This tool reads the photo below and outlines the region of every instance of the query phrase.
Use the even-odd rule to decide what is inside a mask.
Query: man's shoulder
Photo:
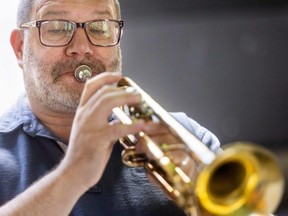
[[[203,143],[207,145],[211,150],[216,152],[217,151],[220,149],[220,143],[217,137],[210,131],[198,123],[198,122],[191,118],[186,115],[185,113],[181,112],[170,112],[171,116],[175,118],[178,121],[188,130],[197,138]]]
[[[0,133],[8,133],[13,131],[20,127],[20,126],[24,124],[27,119],[27,117],[31,111],[30,110],[27,103],[27,98],[25,94],[21,94],[16,102],[7,110],[0,116]]]
[[[14,107],[13,107],[7,111],[0,116],[0,133],[8,133],[13,131],[17,128],[22,124],[23,124],[23,120],[22,117],[24,117],[20,115],[16,112]]]

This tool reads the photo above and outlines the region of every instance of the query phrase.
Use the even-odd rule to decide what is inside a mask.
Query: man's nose
[[[92,45],[87,37],[87,36],[84,29],[82,28],[77,28],[71,41],[67,46],[67,47],[66,51],[68,56],[72,56],[80,59],[89,56],[93,54],[93,52]]]

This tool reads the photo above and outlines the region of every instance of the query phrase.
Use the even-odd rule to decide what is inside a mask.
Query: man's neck
[[[50,110],[46,110],[48,109],[38,105],[34,106],[30,104],[31,109],[33,113],[41,122],[43,124],[52,132],[58,137],[62,140],[68,143],[72,126],[73,121],[75,114],[75,113],[54,112]]]

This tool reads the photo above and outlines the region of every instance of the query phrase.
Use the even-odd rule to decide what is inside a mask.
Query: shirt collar
[[[40,136],[50,138],[55,140],[62,141],[54,135],[48,128],[44,126],[38,118],[32,113],[26,94],[21,94],[18,99],[16,103],[6,112],[0,117],[0,132],[3,133],[8,133],[12,132],[18,128],[23,126],[23,130],[31,136]]]

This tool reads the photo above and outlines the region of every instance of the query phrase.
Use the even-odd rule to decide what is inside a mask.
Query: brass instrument
[[[196,216],[202,215],[231,216],[264,216],[268,215],[276,209],[281,199],[284,186],[284,179],[280,168],[274,155],[263,147],[249,143],[239,142],[228,145],[223,152],[217,153],[212,152],[207,146],[200,141],[167,112],[136,84],[128,78],[123,78],[118,84],[119,87],[123,88],[127,91],[136,91],[140,93],[142,97],[142,103],[138,105],[118,107],[114,108],[113,112],[123,124],[130,124],[140,119],[151,121],[158,121],[169,130],[169,134],[159,137],[151,137],[142,132],[135,135],[129,135],[120,140],[125,149],[122,154],[122,162],[131,167],[138,166],[144,166],[148,173],[161,187],[164,191],[187,215]],[[144,153],[138,153],[135,148],[140,144]]]

